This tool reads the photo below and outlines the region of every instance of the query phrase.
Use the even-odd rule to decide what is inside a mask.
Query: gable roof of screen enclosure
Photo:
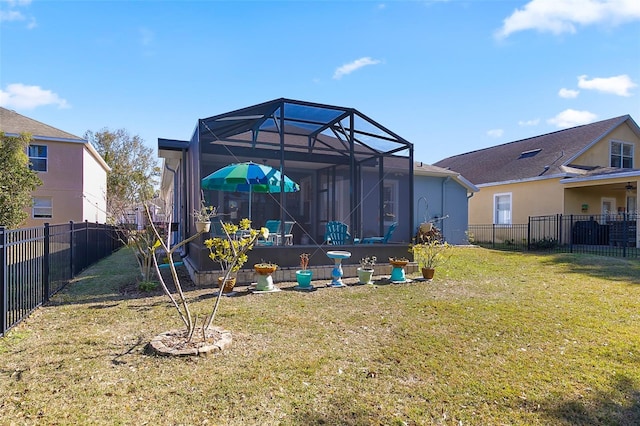
[[[413,157],[413,145],[398,135],[355,109],[281,98],[278,99],[199,120],[197,131],[203,154],[210,152],[220,154],[217,141],[223,142],[227,146],[233,146],[233,155],[254,157],[256,150],[275,151],[288,160],[308,162],[311,153],[318,168],[323,167],[327,164],[349,164],[353,152],[353,161],[360,162],[383,156]]]

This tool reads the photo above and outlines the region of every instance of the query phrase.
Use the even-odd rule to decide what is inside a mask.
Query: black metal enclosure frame
[[[274,167],[301,185],[301,191],[296,193],[252,194],[252,218],[255,226],[262,226],[267,219],[296,222],[294,245],[322,245],[324,240],[324,227],[327,221],[338,220],[347,224],[353,238],[384,234],[390,223],[399,222],[392,241],[410,243],[413,232],[413,145],[398,135],[355,109],[282,98],[199,120],[190,142],[159,139],[160,156],[180,158],[183,172],[177,180],[182,187],[174,191],[183,198],[174,200],[174,214],[184,226],[182,235],[186,237],[194,233],[194,224],[189,215],[199,204],[201,197],[200,180],[226,164],[249,161]],[[204,191],[205,203],[217,206],[223,220],[235,221],[248,216],[248,194]],[[188,250],[201,249],[201,242],[195,241]]]

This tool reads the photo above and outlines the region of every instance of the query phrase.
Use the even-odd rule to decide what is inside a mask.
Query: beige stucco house
[[[529,216],[556,215],[588,215],[614,218],[629,214],[635,221],[639,208],[637,190],[640,179],[640,129],[630,115],[626,115],[454,156],[439,161],[434,165],[459,172],[480,189],[469,201],[469,225],[528,223]]]
[[[33,194],[34,205],[29,211],[29,217],[23,226],[40,226],[45,223],[59,224],[71,221],[78,222],[86,220],[90,222],[106,223],[107,174],[111,169],[88,141],[68,133],[4,108],[0,108],[0,130],[10,136],[16,136],[22,133],[29,133],[34,137],[28,151],[32,169],[36,170],[43,183]]]

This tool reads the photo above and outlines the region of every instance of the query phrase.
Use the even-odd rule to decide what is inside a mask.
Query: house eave
[[[545,176],[527,178],[510,180],[504,181],[495,182],[491,182],[475,185],[480,188],[505,185],[510,184],[517,184],[529,182],[533,182],[546,180],[553,179],[561,179],[567,176],[572,176],[566,173],[560,173],[562,174],[557,174]]]
[[[583,176],[571,177],[561,180],[560,183],[565,184],[575,183],[594,182],[599,182],[608,180],[617,179],[640,178],[640,170],[632,170],[634,171],[623,172],[612,174],[599,175],[591,176]]]

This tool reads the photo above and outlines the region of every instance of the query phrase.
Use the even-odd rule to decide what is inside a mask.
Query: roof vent
[[[535,149],[526,151],[523,151],[518,158],[518,159],[529,158],[534,156],[538,154],[541,150],[540,147],[539,149]]]

